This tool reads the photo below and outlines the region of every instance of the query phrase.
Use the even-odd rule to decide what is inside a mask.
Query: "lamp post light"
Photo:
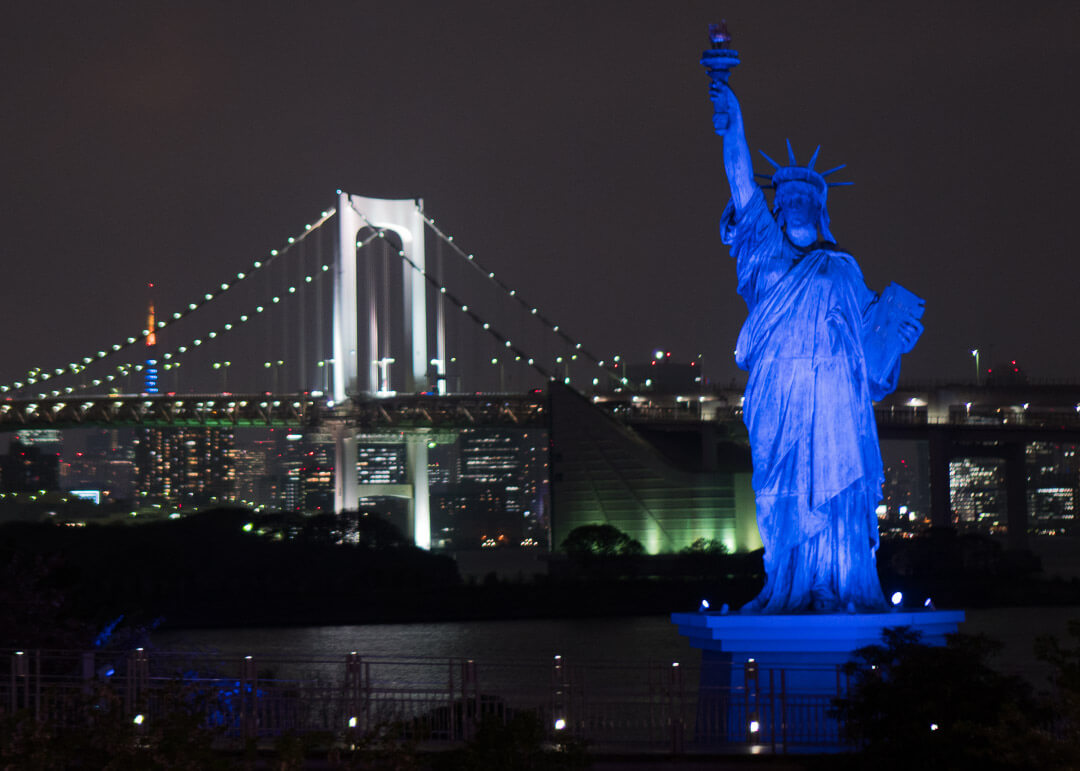
[[[272,386],[271,393],[277,393],[278,387],[278,369],[285,364],[283,360],[272,360],[264,362],[264,368],[272,370]]]
[[[335,358],[327,358],[329,359],[318,360],[317,365],[322,374],[322,379],[323,385],[322,389],[324,393],[330,391],[330,365],[335,363]]]
[[[980,355],[979,349],[971,349],[971,354],[973,357],[975,362],[976,376],[976,386],[981,385],[981,378]]]
[[[213,362],[213,369],[222,371],[222,393],[228,393],[227,380],[227,376],[228,370],[231,365],[231,361],[225,361],[221,362]]]
[[[379,379],[380,383],[378,395],[385,396],[394,395],[390,388],[390,374],[389,370],[390,364],[395,363],[396,359],[391,357],[385,357],[374,362],[379,368]]]

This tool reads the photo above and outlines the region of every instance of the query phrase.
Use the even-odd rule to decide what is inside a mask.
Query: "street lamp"
[[[977,386],[981,385],[981,374],[980,359],[979,357],[980,353],[978,349],[971,349],[971,354],[974,358],[975,362],[976,374],[976,384]]]
[[[222,370],[222,393],[228,393],[227,382],[227,377],[228,369],[231,365],[231,361],[225,361],[223,362],[214,362],[212,367],[216,370]]]
[[[379,377],[380,385],[378,395],[385,396],[393,395],[390,389],[390,377],[389,368],[390,364],[395,363],[396,359],[391,357],[385,357],[373,362],[379,369]]]
[[[277,393],[278,381],[278,369],[284,364],[284,360],[273,360],[264,362],[264,368],[268,369],[272,369],[272,386],[271,393]]]

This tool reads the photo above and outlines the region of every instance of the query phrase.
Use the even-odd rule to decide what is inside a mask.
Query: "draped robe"
[[[878,296],[867,288],[855,259],[829,243],[800,248],[790,242],[768,209],[760,188],[741,212],[730,202],[721,219],[722,235],[737,262],[738,290],[750,311],[737,341],[736,362],[749,372],[743,407],[751,444],[758,525],[765,550],[766,586],[747,609],[767,613],[846,609],[879,610],[885,605],[874,563],[879,539],[875,509],[881,497],[883,469],[871,400],[894,389],[900,365],[870,381],[863,346],[867,313]]]

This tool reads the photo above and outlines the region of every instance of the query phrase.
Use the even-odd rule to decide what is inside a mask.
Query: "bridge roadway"
[[[369,435],[475,428],[543,428],[549,426],[550,410],[546,393],[485,394],[358,396],[335,406],[322,394],[134,394],[45,399],[8,399],[0,403],[0,431],[110,427],[292,428]],[[1005,460],[1009,540],[1015,547],[1023,547],[1027,531],[1025,446],[1030,442],[1080,442],[1080,406],[1059,404],[1001,408],[991,403],[976,415],[969,403],[928,410],[925,402],[915,407],[912,401],[877,406],[876,416],[881,439],[928,440],[931,483],[931,521],[945,527],[953,523],[949,493],[949,461],[961,457],[993,457]],[[630,425],[640,423],[703,422],[741,422],[741,413],[733,397],[713,406],[706,414],[697,398],[690,400],[601,401],[597,406]],[[1068,400],[1077,398],[1071,389]]]
[[[0,403],[0,431],[102,427],[295,428],[318,428],[330,424],[364,433],[392,433],[414,429],[511,428],[538,428],[546,425],[548,403],[544,394],[395,395],[383,397],[354,397],[344,404],[332,405],[323,395],[261,393],[257,394],[210,394],[156,395],[134,394],[45,399],[8,399]]]

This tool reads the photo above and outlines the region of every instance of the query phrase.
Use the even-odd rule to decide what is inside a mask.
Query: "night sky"
[[[738,375],[731,352],[746,311],[716,225],[728,195],[700,57],[708,23],[726,17],[743,60],[731,81],[742,102],[750,145],[780,159],[789,136],[801,161],[821,143],[820,168],[849,164],[833,178],[857,183],[831,191],[829,210],[838,245],[856,256],[872,289],[896,281],[927,298],[926,333],[904,365],[905,378],[973,378],[972,347],[983,350],[983,364],[1015,358],[1034,379],[1080,377],[1076,232],[1080,154],[1076,128],[1080,5],[1073,2],[830,3],[782,2],[138,2],[9,3],[0,17],[2,252],[0,383],[36,365],[53,367],[142,328],[146,281],[155,281],[159,307],[168,313],[245,267],[336,203],[335,189],[379,197],[420,197],[441,226],[596,353],[642,360],[661,347],[683,361],[703,353],[706,374],[723,383]]]

